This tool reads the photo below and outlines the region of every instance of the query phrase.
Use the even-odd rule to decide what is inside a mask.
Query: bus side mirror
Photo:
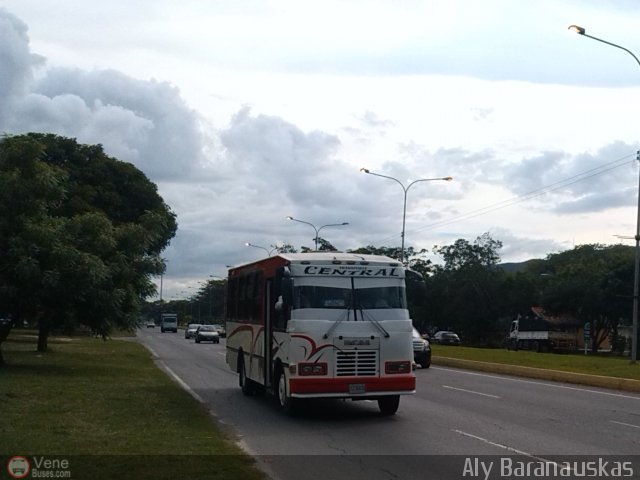
[[[283,310],[284,304],[283,298],[282,295],[280,295],[277,300],[275,304],[275,310],[279,312]]]
[[[275,295],[277,299],[275,306],[276,310],[280,311],[285,309],[292,304],[293,298],[293,284],[290,269],[286,266],[277,268],[275,282]]]

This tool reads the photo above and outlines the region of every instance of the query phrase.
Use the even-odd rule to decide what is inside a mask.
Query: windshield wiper
[[[348,320],[350,315],[351,308],[350,306],[345,310],[344,310],[340,318],[334,322],[330,328],[323,336],[324,339],[327,339],[333,332],[341,322],[345,320],[345,317],[347,321]]]
[[[390,334],[384,328],[370,313],[365,312],[361,305],[360,307],[359,305],[358,309],[362,318],[362,319],[366,319],[373,323],[384,336],[385,338],[389,338]]]
[[[362,320],[368,320],[375,325],[378,330],[383,334],[385,338],[389,338],[390,334],[384,328],[371,314],[365,312],[364,308],[363,308],[358,295],[358,291],[353,283],[353,277],[352,282],[354,290],[353,291],[354,304],[355,308],[359,311]]]

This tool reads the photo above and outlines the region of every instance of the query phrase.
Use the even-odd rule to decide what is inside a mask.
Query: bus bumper
[[[292,397],[306,398],[342,398],[375,397],[383,395],[402,395],[415,393],[416,379],[415,375],[397,375],[393,376],[374,378],[353,377],[335,378],[305,378],[295,377],[290,379],[290,391]]]

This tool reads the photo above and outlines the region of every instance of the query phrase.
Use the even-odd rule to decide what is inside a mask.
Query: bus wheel
[[[255,395],[256,391],[254,382],[246,377],[246,372],[244,363],[241,359],[238,369],[239,371],[239,385],[241,388],[242,393],[246,396],[250,396]]]
[[[388,396],[382,397],[378,399],[378,404],[380,412],[384,415],[389,415],[387,416],[394,415],[397,411],[399,406],[400,396],[398,395]]]
[[[293,414],[295,411],[295,399],[289,396],[288,393],[286,378],[285,373],[281,371],[279,374],[277,384],[277,389],[276,393],[278,402],[282,410],[289,414]]]

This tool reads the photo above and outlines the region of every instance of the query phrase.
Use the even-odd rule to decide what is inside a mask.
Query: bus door
[[[268,279],[266,282],[266,293],[265,297],[266,305],[264,305],[265,314],[264,337],[264,385],[267,390],[272,386],[272,359],[273,337],[272,311],[273,283],[273,279]]]

